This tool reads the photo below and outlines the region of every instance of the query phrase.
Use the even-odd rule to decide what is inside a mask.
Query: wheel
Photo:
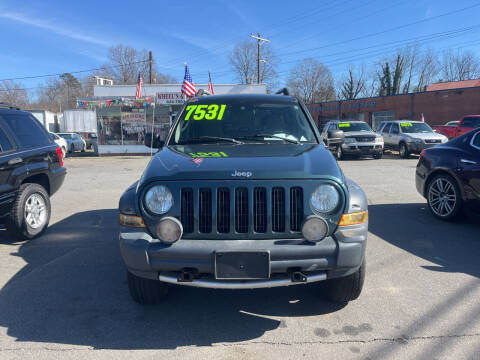
[[[442,174],[435,177],[429,182],[426,195],[429,208],[433,215],[438,218],[444,220],[450,220],[456,218],[462,207],[462,201],[460,188],[454,178],[446,174]]]
[[[343,151],[341,145],[338,145],[336,148],[335,153],[337,160],[342,160],[344,157]]]
[[[156,280],[147,279],[139,277],[133,274],[127,270],[128,285],[130,294],[134,301],[141,304],[156,304],[162,301],[166,296],[168,292],[168,287],[166,284]]]
[[[376,159],[381,159],[383,156],[383,152],[381,153],[373,154],[373,158]]]
[[[51,208],[49,196],[45,189],[41,185],[30,183],[22,185],[19,189],[17,196],[6,222],[7,231],[13,236],[22,240],[27,239],[31,239],[41,234],[47,228],[50,218],[51,212]]]
[[[366,261],[365,258],[363,262],[358,270],[354,273],[348,276],[336,279],[327,280],[325,287],[327,297],[332,301],[339,302],[346,302],[354,300],[358,298],[361,293],[363,286],[365,277],[366,265]]]
[[[405,143],[401,142],[399,148],[399,156],[402,158],[408,158],[409,156],[408,149]]]

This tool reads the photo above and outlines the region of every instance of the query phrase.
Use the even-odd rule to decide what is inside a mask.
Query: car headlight
[[[375,141],[376,143],[380,143],[384,141],[382,136],[377,136],[375,139]]]
[[[346,137],[345,139],[345,143],[353,143],[357,141],[355,140],[357,139],[353,138]]]
[[[423,143],[423,140],[421,139],[414,139],[414,142],[419,144]]]
[[[322,184],[316,188],[313,192],[311,196],[311,205],[315,211],[324,213],[328,213],[334,210],[338,206],[340,199],[339,193],[334,186],[327,184]]]
[[[446,143],[448,140],[449,139],[445,136],[444,135],[441,139],[442,144],[443,143]]]
[[[146,193],[144,202],[147,209],[153,213],[160,215],[165,213],[170,210],[173,204],[173,197],[169,189],[162,185],[157,185],[150,188]]]

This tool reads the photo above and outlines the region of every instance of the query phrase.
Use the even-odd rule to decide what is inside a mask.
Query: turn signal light
[[[142,217],[132,215],[120,214],[119,218],[120,222],[120,225],[131,227],[142,228],[146,227],[146,226]]]
[[[367,211],[360,211],[362,212],[349,213],[343,214],[341,219],[339,223],[339,226],[343,226],[354,225],[360,224],[366,222],[368,218],[368,214]]]

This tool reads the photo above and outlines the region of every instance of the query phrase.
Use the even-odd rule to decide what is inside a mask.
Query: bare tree
[[[243,84],[249,84],[257,81],[257,44],[247,40],[236,44],[233,50],[229,55],[229,61],[233,71],[236,75],[239,82]],[[276,58],[268,43],[262,44],[261,53],[260,80],[261,83],[266,83],[268,88],[273,88],[276,84],[277,74],[275,69],[278,64],[278,58]]]
[[[355,99],[361,94],[365,91],[366,86],[365,67],[361,66],[357,71],[354,67],[349,67],[346,74],[342,77],[339,94],[339,97],[346,100]]]
[[[334,83],[331,71],[319,61],[312,58],[306,58],[299,62],[291,71],[286,85],[292,90],[294,94],[302,99],[306,104],[311,103],[327,101],[335,99],[335,94]]]
[[[444,52],[441,65],[441,73],[442,81],[461,81],[476,78],[480,76],[480,61],[474,53],[470,51],[454,51],[450,49]]]
[[[121,45],[121,44],[110,48],[108,54],[108,61],[105,65],[105,72],[98,74],[113,79],[114,83],[123,84],[136,84],[139,74],[143,77],[145,82],[147,82],[149,71],[149,58],[147,50],[138,50],[129,46]],[[162,73],[158,70],[154,59],[153,63],[152,78],[156,79],[156,83],[176,83],[176,79],[174,77]]]
[[[416,78],[417,84],[412,91],[419,92],[424,91],[427,85],[428,85],[435,81],[435,79],[438,75],[440,70],[440,65],[436,55],[434,53],[432,49],[428,49],[424,55],[420,56],[417,62],[416,67]]]
[[[4,102],[18,107],[23,108],[27,107],[29,103],[28,92],[23,88],[22,84],[9,80],[5,80],[0,83],[0,102]]]

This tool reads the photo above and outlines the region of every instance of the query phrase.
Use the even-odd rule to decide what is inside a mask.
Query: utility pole
[[[152,51],[149,51],[149,84],[152,84],[152,72],[153,62],[153,58]]]
[[[269,42],[270,40],[261,37],[261,36],[258,32],[256,36],[252,34],[251,33],[250,37],[257,40],[257,83],[260,84],[260,64],[261,60],[260,53],[261,53],[260,46],[262,41],[265,42]]]

